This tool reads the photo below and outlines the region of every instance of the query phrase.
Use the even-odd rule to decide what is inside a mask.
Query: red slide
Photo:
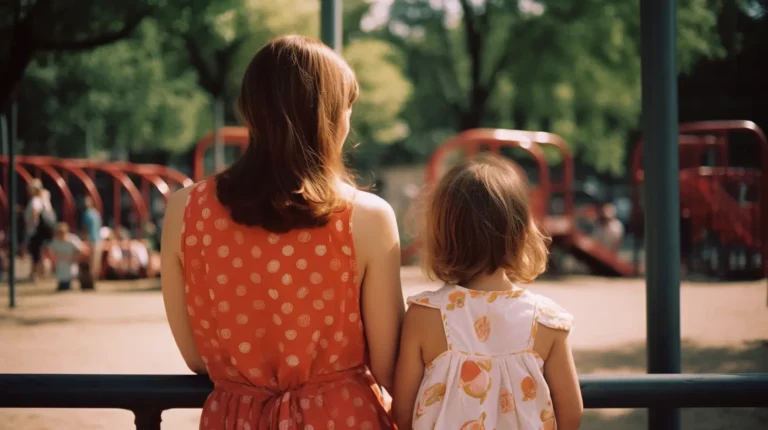
[[[721,241],[725,242],[734,241],[752,247],[756,245],[751,229],[752,223],[752,214],[750,210],[741,206],[727,191],[723,186],[721,182],[705,177],[681,175],[681,203],[684,210],[688,210],[695,226],[703,229],[707,224],[707,218],[711,219],[711,226],[721,237]]]
[[[625,261],[615,253],[610,250],[584,232],[575,229],[572,234],[563,238],[563,246],[575,257],[587,265],[592,273],[599,276],[631,276],[635,273],[633,265]]]

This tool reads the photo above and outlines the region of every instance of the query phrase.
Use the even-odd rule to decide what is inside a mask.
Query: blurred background
[[[0,372],[125,373],[181,373],[186,371],[166,327],[157,283],[159,239],[165,202],[169,192],[214,173],[237,158],[248,140],[235,116],[234,104],[244,70],[254,53],[271,37],[291,33],[320,37],[320,0],[136,0],[124,3],[99,0],[0,0],[0,170],[0,234],[3,277],[12,258],[21,282],[33,272],[24,240],[23,215],[36,177],[48,191],[57,216],[76,235],[83,233],[87,197],[96,202],[105,249],[94,295],[52,295],[54,281],[45,275],[35,283],[19,283],[19,309],[0,312]],[[532,182],[536,218],[554,238],[551,268],[537,287],[584,319],[573,340],[580,372],[644,372],[645,360],[643,265],[643,155],[640,137],[641,105],[639,1],[631,0],[343,0],[341,53],[357,74],[362,94],[354,109],[346,159],[361,180],[393,205],[402,231],[405,294],[436,287],[417,271],[418,247],[409,221],[423,186],[457,160],[481,151],[498,151],[518,163]],[[768,116],[768,0],[677,0],[677,49],[680,124],[681,254],[668,259],[683,266],[682,309],[684,371],[768,372],[766,289],[766,167]],[[132,428],[128,412],[0,410],[0,428]],[[766,428],[766,410],[711,410],[684,415],[686,429]],[[645,429],[645,411],[590,412],[584,428]],[[195,415],[172,410],[166,422],[170,429],[195,426]],[[18,252],[8,253],[11,207],[18,212]],[[17,154],[15,176],[8,174],[11,141]],[[17,201],[9,200],[14,183]],[[596,303],[610,304],[597,312]]]

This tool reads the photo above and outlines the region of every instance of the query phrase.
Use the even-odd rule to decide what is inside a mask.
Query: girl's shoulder
[[[574,318],[573,315],[560,305],[548,297],[534,293],[536,309],[536,318],[537,322],[543,325],[554,329],[568,331],[572,330]]]
[[[442,308],[447,301],[447,296],[451,294],[455,289],[453,285],[446,284],[438,290],[428,290],[412,296],[407,297],[406,302],[409,306],[415,305],[432,308]]]

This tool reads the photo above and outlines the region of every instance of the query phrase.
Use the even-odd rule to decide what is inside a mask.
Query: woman
[[[342,147],[348,133],[351,109],[359,91],[353,71],[337,54],[318,41],[294,35],[273,39],[256,54],[245,73],[238,103],[238,113],[250,132],[250,144],[241,158],[223,173],[174,194],[169,201],[162,233],[162,285],[168,320],[181,353],[191,371],[208,374],[216,386],[203,408],[200,429],[388,428],[392,426],[377,386],[391,387],[404,306],[399,275],[399,237],[393,210],[377,196],[356,190],[342,161]]]
[[[28,185],[28,193],[30,197],[24,212],[24,216],[26,231],[27,247],[32,259],[32,269],[30,273],[30,281],[34,282],[36,276],[42,276],[44,273],[44,268],[42,260],[43,247],[46,241],[52,239],[53,235],[53,229],[48,219],[50,214],[50,200],[46,201],[45,196],[47,192],[43,187],[42,182],[38,179],[34,179]]]

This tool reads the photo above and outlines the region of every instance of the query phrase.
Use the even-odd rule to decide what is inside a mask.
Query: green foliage
[[[545,130],[563,135],[579,158],[602,172],[618,175],[623,172],[627,135],[638,126],[640,107],[639,2],[635,0],[603,0],[568,2],[549,0],[504,0],[435,2],[428,0],[394,0],[378,28],[370,31],[371,11],[383,6],[368,0],[344,0],[344,56],[357,73],[362,95],[354,109],[351,141],[360,144],[354,152],[354,164],[365,169],[375,168],[386,154],[398,151],[424,161],[435,147],[457,131],[477,126]],[[159,149],[184,152],[212,126],[211,103],[216,96],[225,101],[228,123],[235,123],[233,105],[245,68],[256,51],[273,36],[289,33],[319,35],[319,0],[259,1],[255,0],[187,1],[142,0],[123,4],[88,0],[79,3],[27,1],[21,14],[33,54],[20,97],[22,120],[20,131],[29,151],[81,156],[86,129],[95,148],[138,151]],[[717,24],[721,0],[678,0],[678,62],[681,73],[688,73],[701,58],[717,58],[738,48],[743,41]],[[0,54],[14,58],[5,42],[14,35],[6,15],[0,19]],[[741,0],[741,9],[760,11],[765,0]],[[11,87],[0,81],[0,96]]]
[[[461,10],[437,9],[427,0],[395,0],[391,10],[391,22],[382,32],[408,53],[409,66],[406,71],[416,88],[406,110],[412,129],[417,130],[408,140],[409,147],[434,147],[435,141],[421,130],[450,131],[481,126],[544,130],[562,134],[580,158],[600,171],[617,175],[623,173],[627,135],[638,125],[640,109],[640,66],[639,3],[635,0],[607,0],[587,2],[537,1],[488,1],[481,4],[460,0]],[[678,4],[678,59],[680,70],[685,73],[701,58],[712,58],[724,54],[716,29],[718,8],[709,0],[680,0]]]
[[[201,114],[207,105],[206,96],[194,86],[194,75],[189,71],[177,76],[167,72],[160,46],[164,36],[153,21],[144,21],[133,38],[78,54],[52,54],[38,56],[29,67],[20,96],[21,125],[20,133],[25,145],[25,152],[42,153],[67,156],[85,156],[85,141],[87,133],[95,149],[132,151],[153,150],[184,151],[201,132]]]

